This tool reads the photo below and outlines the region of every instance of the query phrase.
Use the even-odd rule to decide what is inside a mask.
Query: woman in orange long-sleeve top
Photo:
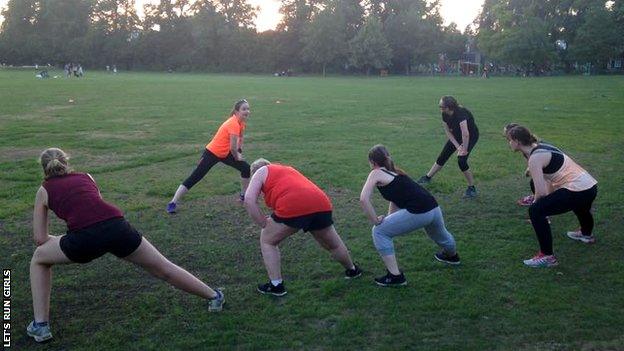
[[[260,240],[262,255],[270,279],[269,283],[257,287],[260,293],[281,296],[286,295],[286,290],[282,281],[280,253],[278,246],[281,241],[302,229],[312,235],[323,248],[331,252],[332,257],[343,265],[345,269],[345,279],[354,278],[361,275],[361,271],[353,262],[345,245],[333,226],[332,211],[332,204],[326,194],[312,182],[294,168],[286,165],[272,164],[264,159],[258,159],[251,165],[252,177],[244,199],[245,206],[252,219],[262,228]],[[260,193],[264,194],[266,205],[274,211],[270,216],[264,216],[257,202]]]
[[[242,200],[250,178],[250,168],[249,163],[245,162],[242,154],[243,136],[247,120],[251,114],[249,104],[245,99],[236,102],[230,114],[230,116],[220,127],[210,143],[207,144],[203,154],[195,169],[191,174],[177,189],[172,199],[167,206],[167,212],[171,214],[175,213],[177,208],[177,204],[181,197],[189,191],[189,189],[202,179],[213,166],[219,162],[226,164],[240,171],[241,179],[241,189],[240,198]]]

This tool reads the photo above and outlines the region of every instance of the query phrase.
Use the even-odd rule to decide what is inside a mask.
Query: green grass
[[[497,78],[486,80],[460,78],[330,78],[132,73],[114,76],[91,71],[85,79],[36,80],[31,72],[0,70],[0,241],[2,268],[13,268],[13,342],[16,349],[58,350],[129,349],[356,349],[517,350],[620,349],[624,343],[624,289],[622,175],[624,171],[624,80],[620,77]],[[32,316],[28,267],[34,247],[31,238],[31,206],[42,175],[36,160],[40,151],[52,145],[70,152],[75,170],[92,172],[105,198],[122,208],[130,221],[168,257],[214,286],[224,286],[228,303],[222,314],[208,314],[204,301],[178,291],[110,255],[86,265],[55,266],[50,318],[55,341],[38,347],[23,331]],[[335,205],[336,227],[365,273],[360,280],[344,281],[341,267],[306,234],[298,233],[282,244],[283,271],[290,294],[282,300],[257,295],[254,286],[267,280],[258,245],[259,231],[236,201],[238,174],[228,167],[217,166],[187,195],[178,215],[170,217],[163,211],[174,190],[195,166],[202,149],[238,98],[248,98],[252,109],[246,141],[246,159],[261,157],[294,165],[329,193]],[[472,202],[460,199],[465,183],[453,159],[429,187],[443,208],[449,230],[455,235],[463,262],[460,267],[446,267],[432,260],[436,247],[422,231],[396,239],[398,259],[410,284],[404,289],[379,289],[371,281],[384,270],[372,244],[369,225],[356,201],[368,171],[367,153],[372,144],[383,143],[389,148],[396,163],[416,178],[432,165],[445,140],[437,105],[440,95],[454,95],[473,112],[482,136],[470,159],[481,195]],[[533,230],[525,221],[527,210],[515,206],[515,200],[528,192],[524,158],[510,151],[500,132],[507,122],[524,123],[540,136],[564,149],[600,181],[595,215],[597,243],[591,247],[566,239],[562,233],[577,226],[572,213],[553,217],[554,245],[561,264],[558,268],[538,270],[523,267],[521,260],[538,250]],[[61,234],[65,226],[54,218],[51,232]],[[376,193],[375,203],[380,212],[386,207]]]

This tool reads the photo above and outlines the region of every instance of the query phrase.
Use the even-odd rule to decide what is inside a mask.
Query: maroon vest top
[[[42,186],[46,189],[48,196],[48,206],[56,215],[67,223],[68,231],[74,231],[85,228],[91,225],[113,218],[123,217],[123,212],[116,207],[104,201],[100,196],[98,187],[95,183],[87,174],[81,173],[71,173],[64,176],[50,178],[43,182]]]

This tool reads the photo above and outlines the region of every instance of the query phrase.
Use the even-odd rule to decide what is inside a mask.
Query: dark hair
[[[239,111],[242,105],[249,102],[245,99],[240,99],[242,100],[237,101],[234,105],[230,114],[230,116],[234,115],[236,111]]]
[[[441,98],[442,104],[443,106],[450,109],[451,110],[456,111],[459,106],[459,105],[456,99],[452,96],[444,96]]]
[[[370,149],[368,157],[369,161],[370,161],[379,166],[385,167],[388,170],[400,174],[405,175],[404,171],[398,168],[396,168],[390,155],[386,147],[381,144],[377,144]]]
[[[516,141],[525,146],[529,146],[538,141],[537,137],[533,134],[531,132],[528,128],[519,125],[510,129],[508,132],[509,137],[513,140]]]
[[[72,172],[72,169],[69,167],[68,162],[69,157],[63,150],[56,148],[50,148],[43,151],[40,156],[40,162],[42,166],[44,171],[45,179],[59,176],[63,176]]]
[[[511,129],[515,127],[520,126],[519,124],[515,123],[510,123],[506,125],[505,124],[504,131],[505,136],[509,136],[508,135]]]

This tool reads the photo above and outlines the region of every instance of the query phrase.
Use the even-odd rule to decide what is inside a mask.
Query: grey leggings
[[[436,207],[428,212],[418,214],[414,214],[404,209],[399,210],[386,217],[380,225],[374,226],[372,231],[374,244],[378,252],[382,256],[394,255],[393,237],[407,234],[417,229],[424,228],[429,237],[449,255],[454,255],[456,252],[456,247],[453,235],[445,228],[443,216],[440,207]]]

